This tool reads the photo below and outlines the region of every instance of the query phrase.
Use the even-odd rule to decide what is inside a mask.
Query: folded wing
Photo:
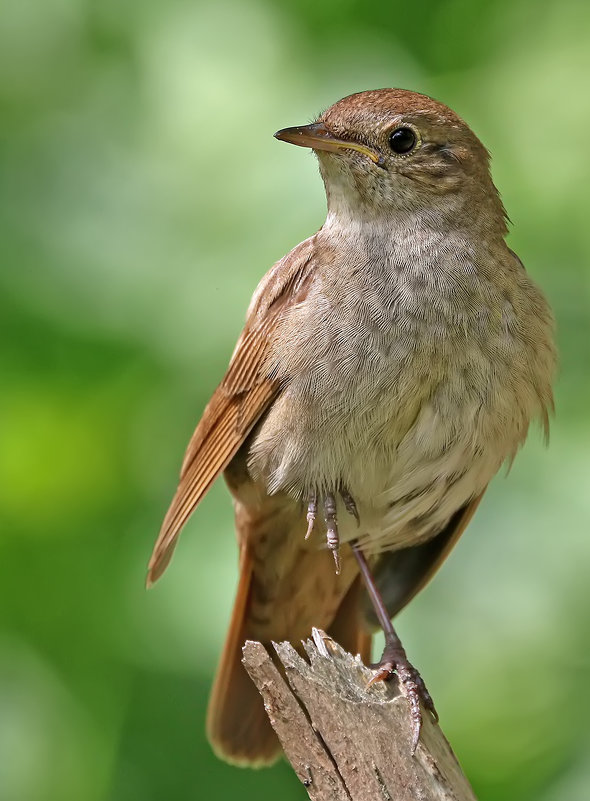
[[[226,375],[209,402],[188,446],[182,467],[179,485],[164,520],[149,563],[147,581],[148,587],[161,576],[170,561],[181,529],[220,473],[224,470],[280,390],[279,384],[273,377],[269,357],[272,341],[281,319],[291,306],[304,300],[312,273],[313,237],[300,245],[272,268],[262,281],[251,303],[245,328],[239,339]]]

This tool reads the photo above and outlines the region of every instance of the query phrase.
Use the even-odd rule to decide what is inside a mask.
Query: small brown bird
[[[410,703],[413,750],[420,732],[420,701],[435,714],[422,679],[409,662],[390,620],[429,580],[462,534],[492,477],[523,443],[532,419],[539,418],[547,431],[556,359],[551,312],[544,297],[506,243],[506,214],[489,172],[487,151],[470,129],[451,109],[426,96],[393,88],[357,93],[334,104],[314,124],[278,131],[276,138],[315,150],[327,193],[328,213],[323,228],[284,257],[263,278],[252,299],[244,328],[225,376],[205,410],[186,452],[179,485],[149,563],[149,585],[166,569],[182,526],[222,471],[233,495],[240,553],[240,578],[230,627],[210,702],[207,727],[217,754],[237,764],[270,764],[281,751],[260,698],[240,663],[244,640],[301,642],[317,625],[348,649],[369,659],[371,626],[376,618],[386,634],[386,648],[374,678],[383,680],[395,672]],[[375,611],[370,614],[362,581]]]

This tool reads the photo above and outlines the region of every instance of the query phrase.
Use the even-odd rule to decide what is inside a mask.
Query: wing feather
[[[209,402],[187,448],[181,470],[179,485],[164,520],[149,563],[147,581],[148,587],[161,576],[169,563],[181,530],[214,481],[227,466],[280,390],[279,384],[272,376],[268,367],[270,346],[280,320],[289,308],[305,298],[307,281],[311,276],[313,237],[297,247],[265,276],[254,297],[244,331],[238,341],[226,375]]]

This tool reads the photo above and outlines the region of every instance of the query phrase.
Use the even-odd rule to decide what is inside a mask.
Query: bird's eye
[[[389,145],[394,152],[399,155],[406,155],[414,149],[417,143],[418,138],[414,130],[408,127],[398,127],[389,135]]]

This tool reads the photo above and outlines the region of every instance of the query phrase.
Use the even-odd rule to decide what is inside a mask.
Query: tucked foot
[[[312,497],[311,495],[308,505],[307,518],[308,527],[305,537],[306,541],[310,536],[314,528],[317,511],[317,493],[313,493]]]
[[[340,562],[339,553],[340,541],[337,521],[336,508],[336,499],[334,493],[326,493],[323,497],[324,518],[327,532],[327,542],[328,548],[332,551],[336,568],[336,573],[340,574]],[[314,529],[318,505],[318,494],[314,493],[309,497],[307,512],[307,522],[308,524],[305,539],[309,538]],[[359,516],[355,501],[346,489],[341,489],[340,493],[346,509],[359,523]]]
[[[336,515],[336,501],[333,493],[327,493],[324,498],[324,517],[326,525],[327,533],[326,539],[328,548],[331,550],[334,558],[336,574],[340,574],[340,564],[339,551],[340,543]]]
[[[420,703],[429,711],[436,722],[438,722],[438,716],[431,696],[421,676],[414,666],[410,663],[404,649],[399,645],[386,645],[381,659],[377,664],[370,666],[377,671],[369,682],[368,686],[379,681],[389,681],[395,672],[397,675],[400,686],[410,705],[410,716],[412,727],[412,737],[411,754],[415,754],[419,739],[422,723],[422,715]]]
[[[357,525],[360,525],[360,519],[356,504],[353,498],[348,491],[344,488],[340,489],[340,494],[346,509],[348,513],[356,519]]]

